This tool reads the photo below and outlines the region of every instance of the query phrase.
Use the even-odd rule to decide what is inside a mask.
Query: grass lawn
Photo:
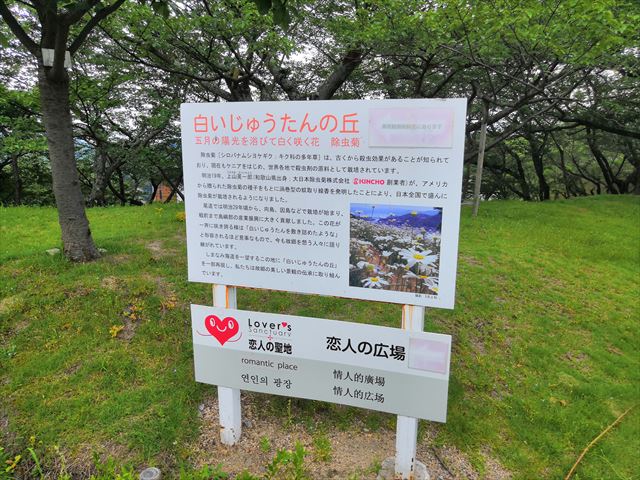
[[[561,479],[585,446],[621,413],[639,402],[640,198],[607,196],[541,203],[495,202],[483,204],[477,220],[464,208],[461,231],[456,310],[431,310],[427,312],[425,329],[454,335],[448,423],[435,427],[435,446],[453,445],[468,455],[480,477],[491,478],[484,453],[489,449],[514,479]],[[153,205],[144,207],[98,208],[88,210],[95,241],[108,252],[100,261],[76,266],[44,251],[60,245],[56,211],[50,208],[0,208],[0,441],[5,457],[24,456],[14,473],[37,472],[26,448],[32,447],[45,473],[88,471],[93,452],[110,455],[133,466],[153,463],[162,467],[170,478],[189,467],[200,423],[198,405],[216,389],[193,382],[189,303],[211,304],[210,286],[187,283],[184,223],[176,219],[179,205]],[[399,305],[245,289],[238,293],[238,307],[245,309],[399,326]],[[575,479],[640,479],[637,455],[640,448],[640,408],[634,408],[622,422],[589,451],[576,472]],[[279,415],[283,430],[291,421],[324,431],[354,429],[363,422],[370,429],[393,435],[395,416],[314,402],[273,397],[264,413]],[[262,395],[254,401],[268,403]]]

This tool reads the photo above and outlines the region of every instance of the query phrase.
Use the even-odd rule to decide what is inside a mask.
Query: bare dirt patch
[[[129,304],[124,311],[122,316],[123,320],[123,328],[117,334],[117,338],[128,342],[132,339],[135,334],[137,327],[140,322],[140,316],[141,312],[139,308],[134,304]]]
[[[562,359],[567,362],[572,364],[574,367],[583,372],[587,372],[591,369],[589,360],[590,360],[589,356],[583,352],[575,352],[569,351],[562,355]]]
[[[80,363],[74,363],[65,368],[64,371],[64,375],[68,377],[75,375],[80,369],[83,365]]]
[[[491,451],[487,448],[483,450],[483,454],[485,458],[485,478],[489,480],[508,480],[512,478],[512,476],[510,472],[504,468],[496,458],[492,456]]]
[[[621,356],[624,354],[621,350],[616,347],[612,345],[608,345],[607,347],[607,351],[611,353],[616,355]]]
[[[155,283],[156,287],[156,292],[158,296],[163,297],[175,294],[172,288],[167,282],[163,276],[157,276],[145,275],[145,279]]]
[[[169,255],[175,254],[175,251],[171,249],[165,248],[162,241],[158,240],[154,240],[146,244],[146,248],[151,252],[151,256],[153,260],[158,260]]]
[[[484,341],[481,337],[477,336],[473,335],[475,336],[471,336],[469,340],[472,348],[475,353],[477,357],[483,356],[487,353],[486,352]]]
[[[103,443],[99,447],[95,444],[86,444],[80,445],[76,451],[72,452],[66,451],[62,449],[58,449],[55,456],[50,459],[51,465],[47,465],[47,469],[54,472],[67,473],[73,478],[88,478],[96,471],[94,454],[97,457],[99,462],[104,463],[110,458],[116,460],[117,464],[122,465],[128,463],[131,459],[130,450],[123,446],[113,441]]]
[[[13,331],[13,334],[16,335],[27,328],[30,324],[30,322],[26,320],[21,320],[15,324]]]
[[[8,435],[9,429],[9,418],[7,414],[2,410],[0,410],[0,437],[4,440],[3,436]]]
[[[511,473],[506,470],[491,454],[490,450],[486,448],[481,451],[484,458],[484,474],[480,475],[474,468],[466,455],[455,447],[451,446],[444,446],[439,448],[429,447],[427,451],[423,451],[419,446],[418,451],[418,459],[423,459],[431,476],[432,480],[506,480],[512,479]]]
[[[459,257],[461,261],[468,265],[475,266],[482,266],[483,264],[482,262],[473,257],[469,255],[460,255],[460,257]]]
[[[71,287],[73,288],[68,288],[64,290],[64,293],[67,298],[74,298],[87,296],[95,292],[93,289],[80,285],[76,286]]]
[[[301,424],[283,425],[283,419],[257,413],[248,395],[243,395],[243,431],[240,443],[232,447],[223,446],[219,439],[219,423],[217,399],[211,398],[205,401],[201,408],[202,421],[201,432],[196,449],[196,462],[198,466],[211,463],[211,459],[222,463],[226,472],[234,475],[246,470],[255,475],[264,474],[264,466],[271,461],[276,451],[280,449],[292,449],[296,442],[300,442],[310,454],[305,462],[313,479],[345,479],[354,472],[370,470],[376,461],[381,462],[394,447],[392,436],[368,432],[334,432],[326,435],[332,446],[331,461],[325,462],[314,460],[313,436]],[[264,437],[269,440],[270,447],[267,452],[261,448],[261,441]],[[375,478],[375,474],[371,473],[367,478]]]
[[[102,257],[107,263],[114,264],[122,264],[127,263],[134,260],[134,256],[130,254],[119,254],[111,255],[107,254]]]
[[[175,309],[178,305],[182,305],[179,301],[173,287],[161,276],[155,276],[144,274],[144,279],[152,283],[155,283],[155,291],[157,296],[161,298],[161,311],[164,315],[167,311]]]
[[[120,286],[120,281],[117,277],[113,276],[107,276],[102,279],[101,283],[101,287],[104,289],[112,291],[117,291]]]
[[[309,454],[304,461],[313,480],[345,480],[349,478],[372,480],[377,478],[376,468],[388,457],[394,455],[395,443],[395,432],[384,428],[373,432],[354,426],[353,430],[346,431],[332,430],[325,434],[331,445],[331,461],[320,461],[314,454],[314,435],[301,424],[286,425],[286,419],[271,416],[257,411],[250,394],[243,394],[243,433],[239,444],[231,447],[220,444],[217,398],[209,397],[200,407],[202,422],[200,435],[194,448],[194,462],[199,467],[206,464],[222,463],[224,470],[234,476],[245,470],[255,475],[263,474],[265,465],[269,463],[278,449],[292,449],[296,442],[301,442]],[[478,480],[482,477],[474,468],[466,455],[454,447],[446,446],[436,450],[432,445],[438,426],[432,425],[418,447],[418,459],[426,464],[432,480],[468,479]],[[512,477],[486,449],[481,453],[485,458],[485,480],[506,480]],[[267,439],[270,447],[267,451],[263,439]]]

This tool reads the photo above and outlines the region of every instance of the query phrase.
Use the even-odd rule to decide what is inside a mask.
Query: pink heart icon
[[[239,329],[239,323],[232,317],[226,317],[222,319],[215,315],[210,315],[205,318],[205,326],[208,332],[218,340],[221,346],[238,333]]]
[[[288,323],[286,322],[281,322],[281,324],[283,327],[287,327]]]

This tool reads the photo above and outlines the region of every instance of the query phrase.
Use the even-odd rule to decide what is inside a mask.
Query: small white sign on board
[[[353,100],[182,104],[181,113],[189,277],[191,281],[309,293],[444,308],[454,307],[466,105],[466,99],[414,99],[410,100]]]
[[[446,420],[451,339],[449,335],[410,331],[371,325],[314,318],[272,314],[197,305],[191,305],[196,380],[203,383],[240,389],[337,403],[441,422]]]

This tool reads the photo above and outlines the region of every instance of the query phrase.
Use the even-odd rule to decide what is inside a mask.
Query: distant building
[[[162,182],[158,187],[153,197],[153,202],[164,203],[171,194],[172,189],[170,185],[166,182]],[[150,182],[143,185],[139,190],[143,198],[143,203],[148,203],[151,196],[153,192],[153,186]],[[183,202],[181,196],[176,193],[171,199],[170,201],[179,203]],[[181,184],[179,187],[180,194],[184,192]]]

